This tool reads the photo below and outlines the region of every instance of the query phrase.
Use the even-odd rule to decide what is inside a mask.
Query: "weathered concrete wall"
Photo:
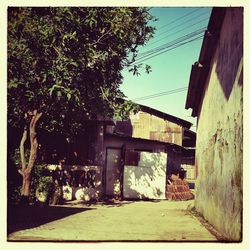
[[[198,118],[196,157],[198,168],[198,174],[195,206],[198,211],[203,214],[206,219],[230,240],[237,241],[241,240],[242,210],[242,163],[243,147],[242,142],[243,136],[242,129],[243,123],[242,118],[243,114],[242,75],[243,62],[242,61],[242,9],[238,8],[228,8],[225,17],[219,41],[214,57],[203,101]]]

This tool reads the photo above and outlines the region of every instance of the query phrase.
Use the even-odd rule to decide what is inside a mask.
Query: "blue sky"
[[[200,39],[189,43],[142,62],[152,67],[152,73],[146,74],[143,69],[140,76],[135,76],[127,70],[123,71],[124,80],[121,89],[128,98],[132,100],[137,98],[185,87],[188,87],[190,73],[192,64],[198,60],[202,42],[201,38]],[[150,50],[167,43],[173,41],[190,33],[201,29],[207,26],[212,8],[198,7],[200,8],[188,7],[167,7],[159,8],[150,9],[150,13],[159,20],[153,23],[156,28],[154,38],[149,41],[148,44],[140,49],[138,53],[143,53]],[[195,125],[191,129],[195,131],[196,119],[191,117],[191,110],[186,110],[185,105],[187,90],[173,94],[165,95],[158,97],[134,102],[149,106],[189,121]],[[201,32],[196,37],[202,37],[205,32]]]

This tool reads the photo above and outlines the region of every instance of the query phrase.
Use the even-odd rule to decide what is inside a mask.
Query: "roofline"
[[[144,105],[138,104],[136,105],[139,105],[141,109],[140,110],[145,112],[149,112],[156,116],[170,121],[189,129],[191,127],[192,123],[183,119],[180,118],[166,113],[155,109]]]
[[[107,136],[117,137],[120,138],[124,138],[130,140],[135,140],[145,142],[149,142],[162,144],[164,146],[170,148],[183,150],[181,151],[184,152],[188,151],[189,150],[184,147],[180,145],[172,143],[159,141],[155,140],[147,139],[143,138],[133,137],[127,135],[121,134],[116,134],[106,133]]]
[[[227,7],[214,7],[211,14],[207,29],[204,36],[198,62],[192,65],[190,77],[189,82],[188,92],[186,100],[185,108],[188,109],[190,108],[193,109],[192,114],[193,117],[197,116],[199,111],[202,99],[203,94],[205,89],[207,79],[210,69],[212,60],[219,38],[223,21],[224,19]]]

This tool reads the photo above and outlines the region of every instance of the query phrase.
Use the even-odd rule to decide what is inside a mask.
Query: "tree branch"
[[[31,144],[29,160],[27,168],[28,173],[29,171],[30,173],[35,162],[37,155],[38,142],[37,141],[37,135],[35,130],[36,126],[36,124],[42,115],[42,113],[38,113],[37,110],[34,110],[33,112],[33,116],[30,123],[30,144]]]
[[[18,171],[19,174],[23,176],[23,172],[20,168]]]
[[[102,39],[109,34],[112,34],[111,30],[112,31],[111,27],[109,30],[100,36],[100,37],[97,39],[98,40],[91,44],[92,46],[98,44],[96,43],[101,43],[101,39]]]
[[[19,146],[20,152],[21,163],[22,169],[22,173],[25,170],[26,166],[25,154],[24,145],[27,139],[27,128],[25,125],[22,137],[20,144],[20,148]]]
[[[108,98],[104,92],[102,87],[100,87],[100,89],[103,95],[107,102],[111,105],[114,110],[115,108],[115,106],[113,104]]]

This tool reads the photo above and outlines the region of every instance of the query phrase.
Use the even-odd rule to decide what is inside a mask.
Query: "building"
[[[228,240],[235,241],[240,241],[242,237],[242,189],[243,125],[243,8],[231,7],[226,8],[213,8],[206,33],[204,37],[200,53],[199,60],[192,67],[186,104],[186,109],[192,108],[192,116],[197,117],[196,165],[198,172],[195,205],[197,211],[203,215],[205,219],[224,235]]]
[[[163,152],[167,154],[167,163],[165,175],[168,175],[172,170],[179,169],[182,167],[187,171],[186,174],[190,183],[190,187],[194,188],[196,177],[194,159],[196,134],[190,130],[191,124],[190,122],[160,111],[140,104],[140,110],[135,114],[131,114],[129,120],[116,122],[116,125],[111,128],[108,125],[105,138],[105,149],[107,157],[109,152],[116,150],[122,152],[129,151],[158,153]],[[110,163],[112,166],[112,162],[106,161],[105,169],[108,169]],[[125,155],[125,153],[118,153],[120,156]],[[120,160],[126,161],[123,156]],[[121,175],[123,175],[123,169],[121,169]],[[121,176],[120,180],[124,180]],[[108,175],[105,176],[109,179]],[[118,176],[115,178],[119,179]]]
[[[94,121],[85,121],[85,130],[78,134],[75,142],[71,143],[60,136],[53,135],[54,139],[48,134],[40,138],[41,148],[46,151],[47,158],[45,161],[52,164],[51,168],[54,169],[60,160],[64,159],[63,168],[71,177],[67,180],[71,187],[69,198],[70,199],[79,197],[78,191],[83,188],[91,188],[92,198],[100,199],[104,197],[115,198],[136,198],[165,199],[167,175],[173,170],[179,169],[182,167],[187,170],[187,176],[194,187],[195,177],[194,157],[195,151],[195,143],[196,137],[194,132],[190,131],[191,123],[174,116],[159,111],[145,106],[140,106],[140,111],[136,114],[131,114],[130,119],[125,121],[114,122],[110,120],[101,119]],[[133,191],[131,176],[138,176],[132,180],[138,184]],[[164,171],[157,171],[156,165]]]
[[[172,143],[183,146],[183,136],[184,132],[189,131],[192,124],[190,122],[160,111],[140,104],[140,111],[135,114],[131,114],[129,120],[125,121],[117,122],[115,129],[118,132],[125,134],[134,138],[140,138],[159,141],[164,142]],[[194,145],[195,139],[196,138],[192,138],[193,140],[190,138],[189,142],[193,142]],[[184,134],[187,136],[189,134]]]

